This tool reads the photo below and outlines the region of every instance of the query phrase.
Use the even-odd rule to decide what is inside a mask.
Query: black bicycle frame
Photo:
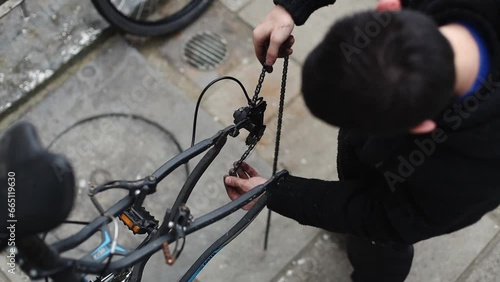
[[[179,215],[180,208],[185,204],[199,179],[220,152],[227,140],[228,135],[237,136],[238,125],[232,125],[220,131],[213,136],[198,143],[169,160],[151,175],[142,180],[129,182],[125,181],[114,181],[98,187],[94,191],[101,191],[118,188],[127,189],[130,193],[104,212],[74,235],[48,246],[54,262],[49,264],[51,269],[35,269],[31,278],[38,279],[49,276],[54,277],[60,272],[73,273],[98,274],[104,271],[115,272],[134,265],[131,281],[141,281],[143,269],[152,254],[161,249],[164,242],[172,243],[178,239],[172,229],[173,220]],[[209,150],[202,158],[190,174],[178,195],[172,208],[166,212],[162,223],[155,233],[151,233],[138,248],[127,254],[122,258],[105,264],[101,262],[63,258],[59,254],[74,248],[88,239],[105,225],[109,224],[113,219],[135,204],[142,204],[146,194],[156,193],[156,185],[177,168],[207,150]],[[188,235],[205,227],[231,214],[257,198],[262,196],[253,207],[231,230],[216,241],[212,246],[208,248],[183,277],[181,281],[192,281],[205,265],[217,252],[245,229],[259,213],[264,208],[267,197],[264,193],[269,187],[278,183],[288,172],[284,170],[274,175],[265,183],[256,187],[235,200],[219,208],[192,221],[185,227],[184,234]],[[36,240],[37,244],[42,244]]]

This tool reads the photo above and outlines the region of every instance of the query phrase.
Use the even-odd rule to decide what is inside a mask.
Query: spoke
[[[140,20],[141,18],[142,12],[146,3],[149,0],[143,0],[139,6],[140,6],[138,11],[136,13],[136,20]]]
[[[124,3],[128,0],[123,0],[121,1],[120,2],[120,3],[117,8],[119,11],[122,11]]]

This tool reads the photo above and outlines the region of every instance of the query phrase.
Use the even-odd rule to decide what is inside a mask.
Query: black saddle
[[[51,230],[60,224],[65,220],[72,208],[75,194],[75,184],[73,170],[68,160],[62,156],[48,152],[42,145],[35,129],[32,125],[26,122],[20,122],[8,129],[0,140],[0,241],[4,246],[14,225],[16,240],[21,237]]]

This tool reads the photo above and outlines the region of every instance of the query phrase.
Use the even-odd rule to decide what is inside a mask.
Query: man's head
[[[334,24],[324,39],[307,58],[303,71],[302,90],[307,105],[313,114],[331,124],[342,127],[357,129],[374,133],[396,133],[407,132],[428,119],[435,118],[449,103],[453,93],[455,80],[454,57],[450,44],[440,32],[437,25],[429,18],[417,12],[402,11],[381,13],[363,12],[344,19]]]

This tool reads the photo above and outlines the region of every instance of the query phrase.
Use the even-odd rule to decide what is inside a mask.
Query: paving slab
[[[270,10],[275,6],[273,1],[252,1],[243,8],[238,14],[242,20],[253,28],[255,28],[265,17]]]
[[[356,1],[346,0],[338,0],[334,5],[330,5],[322,8],[313,13],[304,25],[295,27],[293,33],[296,42],[293,48],[294,52],[292,57],[302,64],[309,53],[323,38],[327,31],[334,22],[342,17],[353,13],[357,11],[372,9],[376,6],[377,0],[360,0]],[[253,27],[257,26],[274,5],[272,1],[252,1],[239,12],[239,16],[246,22]]]
[[[234,12],[238,11],[239,10],[244,7],[244,6],[250,2],[250,0],[220,0],[221,3],[225,5],[228,9]]]
[[[141,178],[178,152],[172,136],[185,148],[189,147],[194,102],[202,88],[211,80],[222,75],[233,75],[242,80],[251,95],[261,69],[253,55],[252,30],[272,7],[272,1],[221,0],[215,2],[203,17],[182,32],[168,39],[156,39],[139,48],[144,57],[118,37],[113,38],[101,54],[82,66],[77,72],[23,118],[31,121],[36,125],[45,144],[49,144],[63,131],[78,120],[101,114],[122,113],[130,116],[109,116],[79,126],[60,137],[53,145],[54,150],[68,155],[75,166],[79,195],[72,217],[92,217],[95,213],[85,196],[90,181],[103,181],[109,178]],[[343,251],[341,237],[301,225],[273,213],[269,250],[264,253],[262,246],[267,213],[262,213],[251,226],[215,257],[198,277],[201,282],[216,281],[348,281],[351,268]],[[335,163],[337,130],[314,118],[307,110],[299,94],[300,80],[300,66],[309,52],[337,18],[354,11],[374,7],[377,0],[339,1],[335,4],[316,12],[303,27],[296,27],[294,33],[297,39],[291,64],[279,167],[289,169],[293,174],[311,178],[337,179]],[[417,244],[415,261],[408,281],[479,281],[499,281],[500,239],[498,233],[500,214],[498,209],[472,227]],[[29,30],[40,31],[41,16],[25,19],[18,8],[0,23],[0,32],[7,18],[10,25],[29,26],[13,34],[1,31],[0,36],[27,42],[33,45],[32,56],[26,60],[19,54],[22,63],[18,68],[24,70],[34,66],[34,74],[26,71],[11,76],[18,81],[9,85],[8,94],[25,89],[20,85],[37,87],[65,62],[60,56],[51,57],[40,51],[54,50],[74,55],[87,45],[78,47],[88,26],[92,27],[88,43],[92,42],[105,24],[93,10],[90,2],[43,0],[29,3],[28,7],[48,5],[40,11],[59,11],[55,19],[70,19],[70,25],[48,24],[46,34],[51,26],[60,28],[51,36],[37,35]],[[241,217],[241,211],[217,225],[192,235],[180,259],[174,267],[167,267],[161,255],[157,254],[149,261],[143,281],[176,281],[206,247]],[[228,202],[220,178],[245,148],[240,138],[228,142],[223,152],[200,182],[188,205],[196,216]],[[240,90],[228,81],[211,89],[203,101],[199,120],[197,140],[209,136],[232,120],[231,113],[242,101]],[[210,71],[199,71],[181,59],[182,49],[190,37],[201,31],[217,32],[226,39],[229,52],[222,64]],[[266,116],[268,127],[266,135],[248,161],[268,177],[273,156],[276,121],[275,111],[280,78],[280,66],[274,74],[268,75],[262,93],[271,105]],[[159,217],[181,187],[185,174],[182,169],[172,174],[147,203],[152,213]],[[127,247],[136,245],[142,238],[130,235],[120,223],[120,243]],[[10,70],[1,70],[11,58],[0,57],[0,106],[7,84],[2,81]],[[100,238],[96,237],[69,255],[80,257],[98,244]],[[73,227],[64,226],[48,236],[51,241],[76,231]],[[22,276],[10,277],[0,271],[0,281],[28,281]],[[107,194],[100,200],[108,206],[119,194]],[[46,13],[50,20],[53,14]]]
[[[481,221],[472,226],[452,234],[438,237],[416,244],[414,262],[409,276],[405,281],[412,282],[440,282],[463,281],[497,282],[499,276],[500,241],[499,230],[488,217],[484,217]],[[322,231],[310,244],[303,249],[279,275],[272,280],[273,282],[306,281],[350,281],[349,276],[352,270],[344,250],[343,236]]]
[[[484,249],[481,253],[468,268],[459,278],[456,282],[486,282],[490,281],[492,282],[496,282],[500,280],[500,231],[494,238]]]
[[[15,268],[14,273],[9,272],[10,268],[11,269],[8,263],[10,263],[11,262],[7,260],[7,257],[9,253],[5,251],[4,251],[0,253],[0,282],[23,282],[30,281],[28,276],[22,272],[19,268]]]
[[[452,234],[441,236],[415,244],[415,257],[407,282],[418,282],[422,281],[431,282],[440,282],[455,281],[460,275],[482,251],[499,231],[498,227],[494,221],[485,215],[480,221],[473,225]],[[496,280],[484,280],[488,282]]]
[[[55,0],[43,0],[39,1],[26,1],[26,15],[19,6],[0,20],[0,71],[0,114],[9,108],[32,90],[52,76],[61,66],[75,56],[84,48],[90,45],[107,25],[94,9],[90,1],[67,0],[63,1]]]
[[[499,226],[500,226],[500,206],[496,208],[496,209],[489,213],[489,216],[496,221]]]
[[[279,167],[288,169],[292,174],[309,178],[316,178],[330,180],[338,180],[336,164],[337,146],[338,128],[329,125],[316,118],[310,113],[305,104],[301,95],[298,95],[285,109],[283,118],[282,133],[279,160]],[[273,159],[277,117],[275,115],[267,126],[267,133],[257,147],[258,154],[271,163]]]
[[[232,81],[226,81],[214,85],[207,93],[203,100],[202,105],[209,113],[218,118],[224,123],[233,122],[233,116],[228,114],[228,109],[238,108],[238,105],[242,105],[246,103],[246,99],[240,87]],[[281,86],[282,76],[282,67],[283,61],[279,60],[274,72],[270,74],[266,74],[259,96],[264,98],[267,103],[267,109],[264,118],[267,124],[278,112]],[[246,88],[248,94],[252,99],[262,68],[260,64],[256,59],[246,64],[244,64],[237,68],[231,71],[226,73],[226,75],[238,78]],[[300,66],[293,61],[289,61],[286,90],[285,106],[299,95],[300,79]]]
[[[42,142],[47,145],[62,132],[77,121],[96,115],[121,113],[141,116],[145,120],[159,124],[173,135],[185,149],[189,145],[191,123],[194,104],[181,90],[169,83],[169,74],[154,68],[134,49],[121,40],[107,48],[92,61],[82,66],[79,71],[38,105],[25,115],[22,119],[30,121],[38,128]],[[57,139],[53,146],[54,150],[67,154],[75,163],[76,177],[80,194],[84,195],[92,179],[105,180],[110,177],[134,179],[152,173],[151,169],[175,153],[175,147],[167,135],[157,128],[135,119],[124,116],[117,118],[104,118],[97,122],[80,125]],[[266,214],[262,214],[245,232],[213,259],[200,276],[199,281],[266,281],[274,277],[308,242],[317,233],[316,229],[303,227],[290,220],[276,215],[273,219],[270,250],[264,253],[261,249]],[[229,202],[222,184],[222,176],[246,148],[240,140],[229,140],[224,150],[200,181],[188,203],[195,217]],[[143,281],[176,281],[204,249],[240,218],[243,213],[239,211],[232,217],[189,237],[183,254],[175,266],[166,268],[163,257],[155,255],[148,265]],[[161,214],[179,190],[184,175],[182,171],[160,187],[147,206],[153,214]],[[223,127],[202,110],[199,119],[197,141],[210,136]],[[269,164],[255,154],[248,160],[268,177],[271,171]],[[72,216],[91,217],[91,207],[80,198],[76,201],[80,211],[73,212]],[[110,204],[118,195],[103,195],[101,200],[105,205]],[[120,233],[125,245],[134,244],[133,240],[128,239],[126,233]],[[73,255],[80,253],[93,246],[83,246]],[[55,233],[50,235],[63,237],[72,231],[68,230],[59,235]],[[214,279],[226,275],[220,280]],[[235,280],[230,277],[240,277]]]
[[[352,267],[349,262],[345,250],[345,240],[343,235],[322,231],[304,248],[302,252],[293,259],[282,272],[271,281],[274,282],[289,282],[318,281],[347,282],[351,281],[349,276],[352,271]]]
[[[264,252],[263,247],[265,227],[268,211],[264,210],[249,227],[250,230],[244,232],[240,235],[229,245],[222,250],[211,262],[207,267],[206,271],[200,273],[199,280],[204,282],[221,281],[229,281],[258,282],[269,281],[274,277],[286,266],[290,259],[297,255],[316,235],[319,231],[318,229],[299,225],[297,222],[273,213],[271,219],[271,230],[269,236],[268,249]]]
[[[158,47],[160,56],[174,68],[194,82],[198,87],[203,88],[211,81],[230,72],[232,70],[252,62],[256,59],[254,55],[252,39],[251,35],[252,31],[250,27],[244,23],[232,12],[218,1],[215,1],[201,18],[196,21],[180,33],[166,41]],[[225,57],[219,65],[213,69],[203,71],[198,69],[187,63],[182,58],[183,50],[187,42],[195,35],[202,32],[209,32],[217,34],[225,40],[227,52]],[[255,72],[258,75],[260,69]]]

